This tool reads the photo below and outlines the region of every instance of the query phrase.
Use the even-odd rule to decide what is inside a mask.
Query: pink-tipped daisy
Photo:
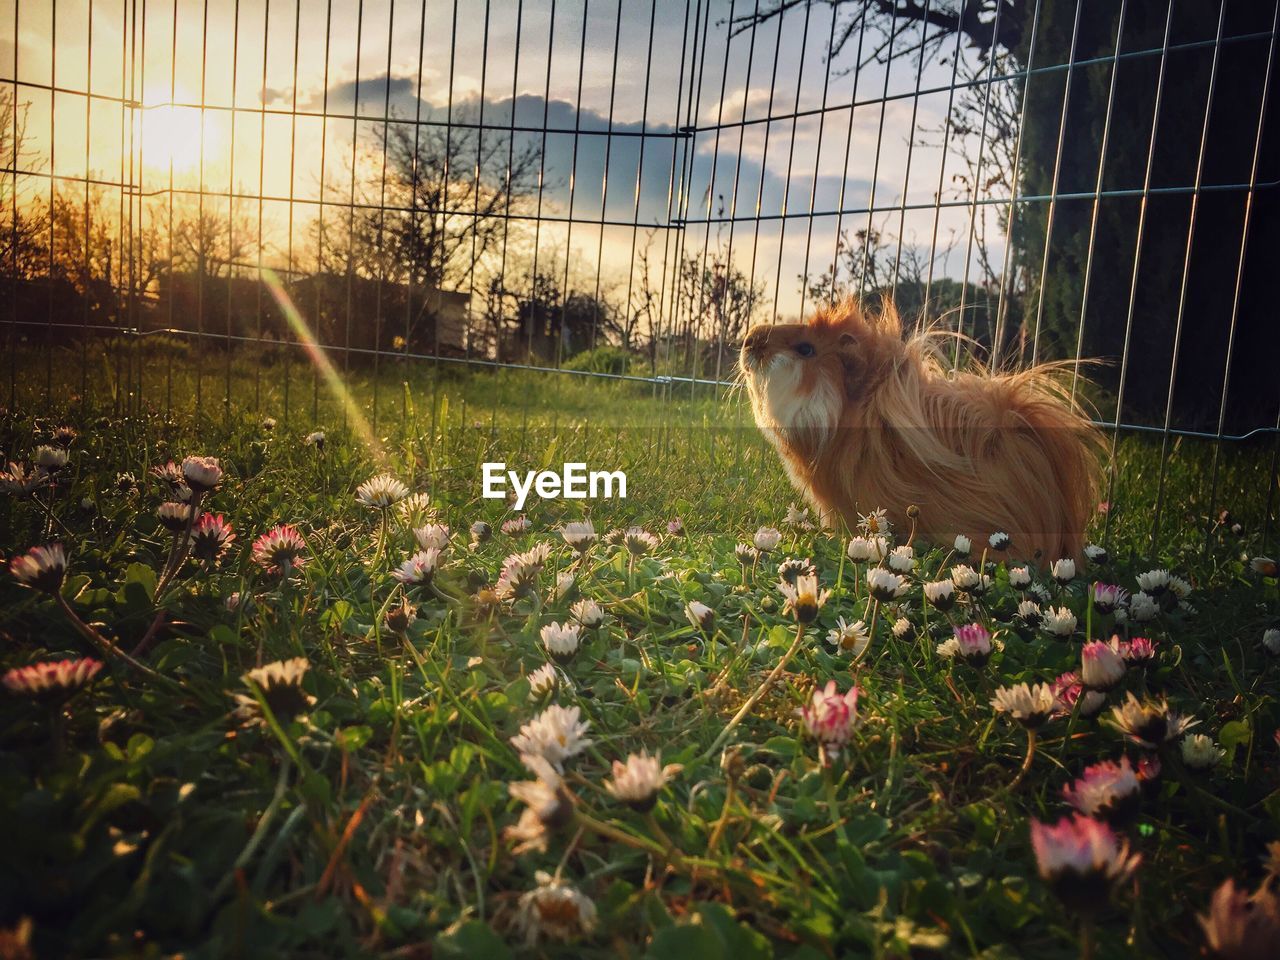
[[[21,584],[46,593],[55,594],[60,590],[65,577],[67,562],[64,550],[61,544],[54,544],[34,547],[25,553],[12,558],[9,565],[11,575]]]
[[[217,561],[223,553],[236,538],[232,527],[221,514],[211,514],[207,513],[202,515],[192,530],[191,537],[192,552],[196,558],[211,563]]]
[[[1078,912],[1091,913],[1105,905],[1113,888],[1131,875],[1141,861],[1140,854],[1130,854],[1128,845],[1104,822],[1076,814],[1063,819],[1053,826],[1033,820],[1031,827],[1032,842],[1040,875],[1065,905]]]
[[[818,743],[826,754],[838,753],[850,740],[861,721],[857,710],[860,691],[856,685],[843,693],[839,693],[835,680],[830,680],[823,689],[814,691],[809,703],[797,711],[804,731]]]
[[[281,524],[258,537],[252,547],[252,559],[270,575],[287,575],[293,568],[302,566],[308,561],[306,541],[293,525]]]
[[[1080,777],[1063,788],[1063,796],[1067,803],[1081,814],[1102,819],[1115,826],[1120,826],[1132,821],[1141,806],[1141,783],[1128,758],[1123,756],[1119,762],[1103,761],[1086,767]]]
[[[43,662],[15,668],[6,672],[0,680],[8,691],[14,694],[31,697],[43,697],[65,695],[73,693],[88,684],[103,667],[102,662],[89,658]]]

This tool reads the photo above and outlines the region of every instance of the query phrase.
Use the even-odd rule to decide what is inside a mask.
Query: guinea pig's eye
[[[801,342],[794,345],[794,349],[797,354],[802,357],[809,357],[815,355],[815,349],[812,344],[805,342]]]

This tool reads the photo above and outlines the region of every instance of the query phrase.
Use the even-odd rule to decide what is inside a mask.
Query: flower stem
[[[1025,730],[1027,734],[1027,748],[1023,763],[1013,781],[1005,788],[1005,792],[1011,793],[1019,786],[1026,776],[1030,769],[1035,755],[1037,736],[1035,729],[1029,727]]]
[[[700,758],[704,760],[712,756],[722,747],[736,727],[763,697],[797,652],[804,636],[805,625],[798,622],[796,635],[790,647],[764,681],[739,709],[726,725],[711,746]]]

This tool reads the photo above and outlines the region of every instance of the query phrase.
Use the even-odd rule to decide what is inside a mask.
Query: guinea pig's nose
[[[764,350],[768,340],[768,332],[767,328],[759,327],[754,327],[746,336],[743,343],[743,349],[749,353],[758,354]]]

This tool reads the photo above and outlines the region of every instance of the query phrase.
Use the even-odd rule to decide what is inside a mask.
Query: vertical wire
[[[952,118],[963,34],[962,30],[957,29],[955,46],[952,56],[952,68],[945,115],[937,186],[934,198],[934,212],[925,290],[923,296],[923,307],[920,322],[921,327],[929,325],[930,299],[937,253],[937,245],[948,151],[952,126]]]
[[[314,324],[319,331],[324,314],[322,292],[330,276],[325,266],[324,239],[325,176],[327,157],[327,132],[332,16],[333,0],[326,0],[325,47],[322,88],[320,165],[318,183],[317,239],[315,272],[315,293],[316,313]],[[319,420],[319,368],[314,362],[311,366],[312,372],[312,426]],[[326,330],[322,345],[327,357],[332,338]]]
[[[979,136],[978,155],[971,190],[970,216],[957,322],[953,360],[953,370],[958,369],[962,350],[961,345],[965,321],[965,311],[979,206],[979,202],[989,109],[992,94],[996,56],[996,44],[1002,7],[997,7],[993,23],[993,41],[989,53],[988,71]]]
[[[88,401],[88,352],[91,288],[90,265],[90,191],[91,139],[92,121],[91,117],[93,77],[93,0],[88,0],[87,35],[87,54],[85,104],[85,144],[83,232],[83,264],[81,270],[81,281],[83,289],[81,348],[81,407],[86,410]]]
[[[437,235],[440,259],[439,273],[435,278],[434,292],[436,303],[434,318],[433,377],[434,389],[438,391],[439,381],[438,371],[439,365],[444,273],[448,266],[447,235],[451,204],[450,197],[450,186],[452,174],[452,143],[455,71],[456,65],[458,0],[453,0],[452,10],[449,59],[445,145],[442,174],[441,209],[431,211],[433,230],[436,216],[440,215],[440,229]]]
[[[610,82],[610,90],[602,181],[601,198],[601,210],[596,262],[597,266],[593,305],[592,337],[590,349],[594,350],[597,345],[599,316],[601,277],[603,269],[603,252],[607,213],[609,174],[612,150],[615,105],[617,88],[617,73],[620,43],[622,14],[622,0],[618,0],[615,12],[615,31]]]
[[[50,0],[51,47],[50,66],[50,135],[49,159],[48,264],[45,350],[46,370],[44,403],[47,409],[51,401],[52,391],[52,355],[55,337],[53,327],[56,267],[55,256],[56,158],[56,135],[55,131],[57,90],[57,0]],[[121,105],[122,140],[124,109]],[[19,37],[15,32],[15,47]]]
[[[648,115],[652,69],[653,42],[656,23],[657,0],[650,0],[649,29],[643,91],[640,132],[633,203],[633,212],[627,290],[625,305],[624,330],[629,332],[631,328],[636,255],[640,217],[640,201],[643,184],[644,157],[648,138]],[[656,341],[650,353],[651,375],[655,373]],[[653,328],[654,318],[650,313],[650,338],[657,335]],[[650,292],[646,269],[646,301]],[[646,250],[646,265],[651,244],[652,234]],[[617,57],[615,52],[615,75]]]
[[[516,27],[513,55],[512,90],[509,115],[507,168],[504,181],[505,185],[503,231],[496,292],[498,298],[495,336],[495,359],[502,362],[504,353],[506,277],[511,216],[516,114],[519,85],[519,69],[523,22],[523,0],[518,0]]]
[[[300,50],[301,0],[295,0],[295,29],[292,72],[289,164],[288,213],[286,244],[286,283],[294,289],[293,243],[294,231],[296,164],[298,66]],[[295,336],[288,326],[281,311],[279,334],[283,339],[285,347],[283,351],[284,369],[282,418],[287,430],[289,426],[291,369],[292,365],[292,341]]]
[[[119,177],[117,213],[117,249],[122,255],[117,257],[114,281],[108,276],[107,283],[114,300],[113,320],[120,335],[116,344],[116,385],[113,412],[120,413],[120,400],[125,399],[127,412],[128,392],[124,384],[131,382],[131,373],[123,367],[131,361],[127,335],[122,329],[128,317],[120,310],[119,299],[125,283],[125,205],[129,187],[126,175],[126,138],[129,125],[126,121],[127,103],[127,83],[129,48],[129,2],[123,0],[121,7],[119,102],[120,110]],[[132,197],[127,201],[132,209]]]
[[[12,276],[19,277],[18,185],[19,155],[18,151],[19,135],[19,125],[18,118],[20,107],[18,100],[19,54],[20,44],[15,42],[13,46],[12,122],[11,143],[11,162],[13,186],[11,192],[11,228],[10,255],[12,266]],[[10,373],[9,382],[9,408],[17,408],[16,372],[17,360],[18,297],[11,297],[10,308],[10,323],[7,337]],[[14,0],[13,35],[16,39],[19,35],[21,0]],[[91,90],[92,75],[90,74],[88,86]],[[92,22],[90,18],[90,31],[92,31]],[[89,134],[86,130],[86,143]],[[88,174],[86,165],[86,182]]]
[[[1193,250],[1207,145],[1218,75],[1226,10],[1226,0],[1221,0],[1216,35],[1211,64],[1189,218],[1173,343],[1166,405],[1161,444],[1161,452],[1155,509],[1152,522],[1151,549],[1154,553],[1159,536],[1167,475],[1169,442],[1180,352]]]
[[[1154,164],[1160,117],[1173,21],[1174,0],[1169,0],[1163,42],[1158,71],[1152,115],[1152,125],[1136,230],[1134,259],[1129,292],[1119,380],[1108,462],[1108,477],[1106,502],[1110,503],[1114,494],[1116,474],[1116,455],[1122,412],[1136,304],[1142,251]],[[1113,510],[1106,510],[1104,528],[1104,546],[1109,547]]]
[[[803,80],[805,58],[804,51],[807,46],[812,5],[806,4],[802,30],[801,51],[797,73],[797,89],[792,111],[791,130],[788,148],[788,156],[780,214],[780,224],[778,262],[775,280],[773,309],[771,323],[776,324],[779,312],[779,302],[781,295],[781,279],[788,206],[793,169],[796,135]]]
[[[1046,292],[1046,284],[1057,204],[1072,85],[1074,77],[1079,30],[1081,19],[1082,0],[1077,0],[1065,80],[1052,180],[1046,218],[1045,239],[1041,270],[1038,280],[1038,295],[1036,316],[1033,334],[1031,361],[1033,365],[1039,363],[1039,347]],[[1012,246],[1006,237],[1006,247]]]
[[[170,150],[168,158],[168,185],[167,208],[168,217],[166,266],[168,289],[166,326],[172,330],[174,326],[174,302],[177,295],[174,246],[174,151]],[[176,99],[176,63],[178,20],[178,0],[173,0],[171,13],[170,88],[167,108],[171,117],[174,109],[173,104]],[[167,361],[165,410],[167,419],[172,415],[173,372],[173,355],[175,351],[171,348],[166,350]],[[88,149],[86,142],[86,158]]]
[[[265,123],[266,113],[265,92],[267,87],[270,14],[270,0],[264,0],[263,43],[263,57],[261,81],[259,91],[260,110],[259,115],[259,145],[257,227],[257,270],[254,284],[256,296],[256,334],[258,353],[255,364],[254,403],[255,415],[261,412],[261,388],[263,321],[263,302],[262,298],[263,276],[263,214],[265,189],[264,180],[266,146],[265,141]],[[284,280],[288,282],[288,272]]]
[[[490,0],[485,0],[485,12],[483,25],[479,105],[476,129],[476,157],[472,190],[473,204],[471,223],[471,257],[469,271],[469,287],[465,325],[464,348],[466,357],[470,358],[472,333],[480,210],[481,170],[483,162],[484,139],[487,131],[484,121],[484,111],[487,94],[487,74],[491,5]]]
[[[765,134],[760,167],[760,175],[754,211],[754,238],[748,284],[748,290],[754,290],[761,228],[762,204],[764,185],[768,169],[768,150],[771,131],[775,89],[777,84],[778,64],[785,14],[779,14],[768,102],[764,124]]]
[[[1211,491],[1209,501],[1209,517],[1212,524],[1217,502],[1220,456],[1223,440],[1229,391],[1231,366],[1234,356],[1235,343],[1247,250],[1253,210],[1273,66],[1275,59],[1277,31],[1280,26],[1280,0],[1277,0],[1273,17],[1266,64],[1264,71],[1257,129],[1251,162],[1249,184],[1245,197],[1238,262],[1234,287],[1217,429],[1211,466]],[[1206,533],[1206,553],[1209,546],[1209,537]]]
[[[533,345],[534,331],[539,315],[538,288],[538,265],[546,170],[547,131],[549,116],[550,91],[554,43],[556,0],[551,0],[548,35],[548,44],[543,111],[541,145],[539,161],[538,189],[534,230],[533,254],[530,281],[529,327],[526,357],[529,363],[533,363]],[[526,391],[526,407],[529,399]]]
[[[1267,498],[1263,524],[1262,539],[1262,550],[1266,551],[1269,544],[1273,507],[1280,477],[1280,409],[1278,409],[1275,427],[1275,440],[1273,444],[1272,455],[1267,488]]]
[[[730,0],[729,13],[726,21],[725,46],[715,128],[715,133],[706,198],[706,224],[701,265],[699,269],[697,314],[700,318],[705,313],[706,277],[706,266],[710,248],[710,236],[712,225],[712,212],[716,194],[715,187],[717,178],[725,93],[727,88],[727,77],[732,39],[732,25],[736,0]],[[727,261],[724,265],[725,272],[725,287],[713,293],[713,297],[718,297],[719,302],[716,306],[716,326],[715,335],[718,346],[715,380],[719,381],[724,349],[724,337],[721,329],[724,305],[724,294],[727,290],[730,273],[730,267]],[[718,396],[718,385],[715,390]]]
[[[905,166],[902,195],[900,201],[900,216],[897,247],[891,284],[891,295],[896,298],[905,231],[905,220],[910,184],[910,177],[915,141],[915,135],[925,54],[927,43],[928,17],[932,0],[926,0],[924,10],[921,33],[921,47],[918,59],[914,90],[912,98],[912,111],[908,131],[907,154]]]
[[[411,341],[411,322],[413,310],[416,259],[420,254],[416,248],[418,243],[418,216],[416,206],[419,177],[419,160],[424,56],[426,25],[427,0],[421,0],[420,19],[413,144],[413,151],[410,163],[410,179],[407,233],[411,247],[407,272],[404,337],[407,349]],[[408,422],[408,396],[406,391],[401,391],[401,416],[402,426]]]
[[[883,86],[880,102],[880,108],[871,182],[868,202],[866,236],[864,247],[863,267],[859,279],[858,299],[861,300],[866,284],[868,271],[874,268],[871,251],[875,238],[874,221],[879,165],[883,140],[885,116],[887,111],[888,93],[893,61],[893,50],[897,32],[896,23],[898,9],[895,3],[892,12]]]
[[[130,267],[129,306],[130,326],[135,330],[139,329],[138,313],[140,296],[138,266],[134,249],[136,242],[141,253],[141,238],[137,233],[144,221],[145,172],[144,163],[145,138],[140,137],[142,115],[139,110],[138,89],[145,91],[146,47],[146,0],[142,0],[142,23],[140,40],[137,10],[137,0],[133,0],[131,21],[130,86],[131,119],[130,126],[130,162],[131,170],[130,185],[132,197],[136,199],[137,221],[139,226],[135,227],[134,218],[135,201],[131,198],[130,209],[129,259]],[[143,344],[141,337],[134,337],[134,351],[137,361],[137,389],[135,401],[137,408],[141,409],[145,399]],[[133,175],[135,150],[137,159],[136,170],[136,183]],[[141,77],[139,78],[139,59],[141,63]]]
[[[233,44],[231,69],[232,73],[230,119],[228,187],[227,296],[225,356],[225,386],[223,406],[223,420],[225,426],[230,420],[232,369],[232,320],[235,297],[235,251],[234,246],[236,124],[238,83],[238,47],[240,12],[240,0],[235,0],[233,12]]]
[[[860,15],[858,43],[854,63],[854,80],[850,101],[848,126],[840,186],[837,203],[829,302],[828,306],[833,306],[837,297],[840,253],[842,246],[842,235],[852,142],[857,103],[857,96],[861,71],[862,53],[865,35],[868,6],[865,1]]]
[[[356,49],[353,92],[353,121],[350,166],[350,181],[348,199],[348,230],[346,260],[346,319],[344,345],[344,379],[350,380],[350,357],[356,246],[354,226],[355,222],[355,188],[358,165],[357,153],[359,141],[360,102],[359,98],[363,29],[363,14],[364,0],[359,0],[357,13],[356,36]],[[344,403],[342,407],[344,428],[349,420],[348,405]]]
[[[566,253],[560,317],[560,333],[555,337],[556,345],[555,367],[559,368],[563,360],[563,341],[566,334],[569,298],[570,263],[572,259],[571,241],[574,218],[579,140],[579,129],[581,122],[581,105],[585,65],[587,28],[590,0],[584,0],[575,109],[575,115],[569,186],[569,197],[566,230]]]
[[[1111,125],[1116,95],[1127,4],[1128,0],[1121,0],[1117,24],[1116,41],[1100,148],[1084,273],[1082,281],[1082,298],[1074,363],[1072,367],[1071,399],[1074,404],[1076,398],[1083,354],[1084,336],[1089,301],[1097,231],[1104,180],[1107,154],[1110,141]]]
[[[1013,242],[1019,208],[1019,190],[1023,137],[1026,128],[1030,85],[1032,80],[1041,8],[1041,1],[1037,0],[1033,15],[1030,43],[1025,67],[1018,126],[1010,179],[1010,195],[1006,214],[1005,247],[1000,277],[996,316],[989,364],[990,370],[998,370],[1005,337],[1007,312],[1011,304],[1017,269],[1012,260]],[[1081,0],[1077,0],[1077,23]],[[1126,0],[1121,0],[1122,14]],[[1104,142],[1108,131],[1104,128]]]
[[[385,232],[387,161],[390,115],[391,75],[394,33],[395,0],[390,0],[389,7],[387,43],[387,63],[385,72],[381,174],[376,241],[374,251],[374,264],[377,271],[375,282],[375,302],[372,406],[371,429],[377,433],[380,371],[380,334],[382,323],[383,284],[386,260],[384,248]]]
[[[195,240],[197,263],[197,298],[196,309],[198,333],[197,342],[204,346],[204,281],[208,251],[205,244],[207,234],[204,216],[205,183],[204,179],[205,149],[208,31],[209,0],[203,0],[202,8],[201,65],[200,98],[199,104],[200,120],[197,195],[197,219]],[[195,370],[195,414],[198,419],[203,411],[202,393],[203,367],[198,352],[192,364]]]
[[[816,194],[820,172],[825,125],[828,109],[828,98],[832,67],[835,31],[837,20],[837,9],[833,7],[831,11],[831,22],[827,45],[826,67],[824,73],[823,87],[819,115],[819,123],[814,162],[814,169],[808,203],[808,220],[803,265],[800,277],[800,302],[797,322],[804,323],[806,297],[809,280],[809,267],[815,221]]]

